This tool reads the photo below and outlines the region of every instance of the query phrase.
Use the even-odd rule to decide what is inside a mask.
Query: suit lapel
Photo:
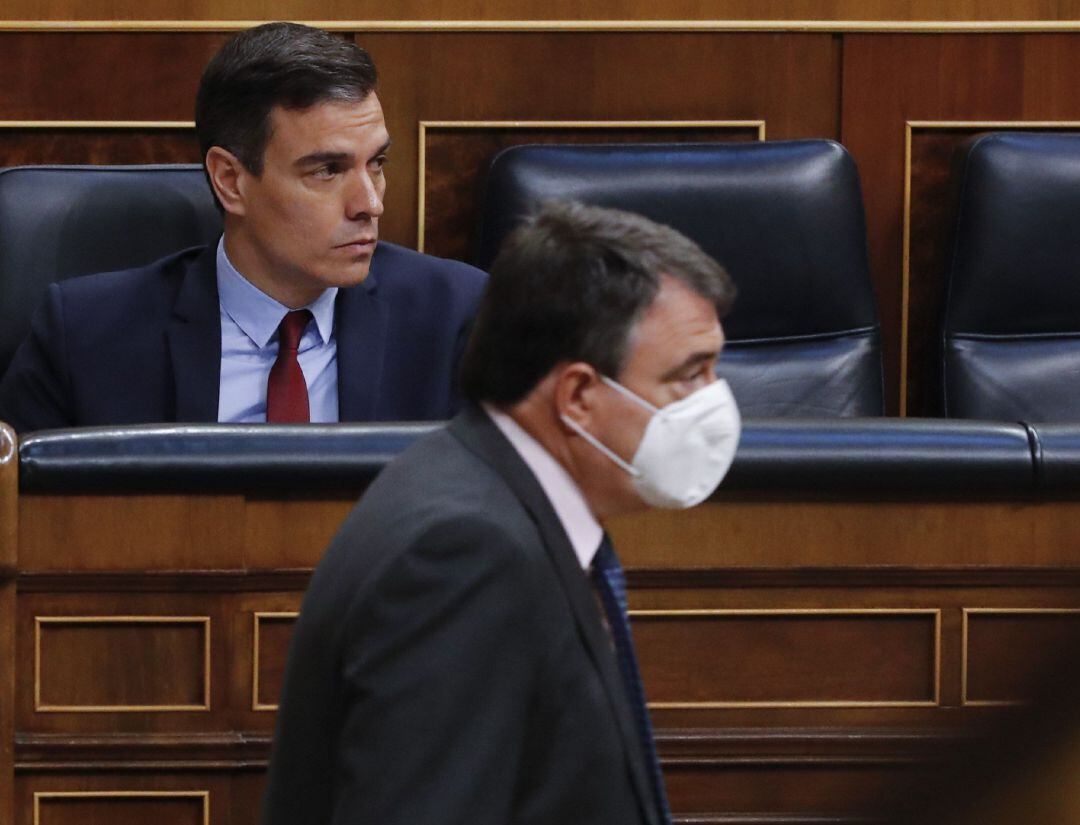
[[[658,823],[658,805],[653,796],[640,740],[609,638],[600,621],[596,598],[566,534],[545,493],[528,467],[486,414],[470,404],[449,425],[450,432],[493,467],[508,484],[534,519],[570,604],[581,636],[601,678],[620,732],[639,802],[648,822]]]
[[[221,343],[220,313],[216,282],[216,245],[211,245],[192,262],[185,275],[175,302],[167,334],[175,392],[175,420],[181,422],[217,422],[220,381]]]
[[[387,329],[389,319],[388,306],[377,297],[375,274],[373,270],[362,285],[339,290],[335,310],[335,331],[337,359],[339,421],[363,421],[376,419],[382,377]]]

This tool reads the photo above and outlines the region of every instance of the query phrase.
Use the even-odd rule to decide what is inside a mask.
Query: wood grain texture
[[[13,821],[16,825],[43,825],[47,821],[58,825],[131,823],[165,825],[203,825],[202,813],[205,804],[209,810],[209,823],[229,825],[229,782],[228,777],[205,772],[186,772],[173,776],[128,769],[102,773],[72,774],[21,774],[16,781],[17,814]],[[35,794],[39,795],[39,807],[51,819],[34,823]]]
[[[17,437],[10,427],[0,421],[0,822],[12,822],[14,813],[13,795],[15,668],[15,628],[18,515],[18,464]]]
[[[43,127],[39,128],[0,128],[0,166],[51,164],[89,164],[100,165],[121,164],[201,163],[199,148],[193,130],[126,128],[102,128],[78,129]]]
[[[228,36],[215,34],[50,33],[1,33],[0,38],[0,77],[18,78],[18,83],[6,83],[0,99],[0,120],[192,120],[195,94],[204,66]]]
[[[909,566],[1076,565],[1074,526],[1080,510],[1078,502],[1018,502],[968,501],[937,502],[885,501],[874,502],[738,501],[713,501],[687,511],[655,511],[613,519],[607,526],[627,568],[707,568],[718,563],[726,567],[769,565],[777,568],[815,566]]]
[[[1039,675],[1054,671],[1055,666],[1070,660],[1080,648],[1080,612],[1001,611],[969,613],[966,655],[966,702],[1018,702],[1027,699],[1037,687]]]
[[[211,627],[209,617],[90,617],[37,617],[36,638],[38,654],[35,658],[36,707],[40,711],[151,708],[209,709],[208,663]]]
[[[79,496],[45,495],[22,497],[20,504],[20,569],[25,571],[242,569],[244,564],[244,505],[240,496]]]
[[[421,249],[431,254],[463,260],[471,260],[471,245],[478,227],[483,198],[483,184],[492,160],[502,150],[514,145],[559,143],[563,144],[755,141],[758,136],[758,128],[750,126],[725,126],[686,128],[670,128],[658,123],[651,127],[647,125],[615,128],[572,126],[529,128],[510,126],[435,126],[425,129],[423,151],[425,175],[424,228]]]
[[[337,19],[585,19],[652,19],[937,20],[1069,20],[1080,16],[1080,6],[1073,0],[1009,0],[992,4],[973,0],[954,0],[947,4],[932,0],[778,0],[764,4],[750,0],[670,0],[660,8],[643,0],[547,0],[541,3],[536,0],[403,0],[386,9],[360,9],[348,0],[287,0],[275,3],[264,0],[189,0],[180,4],[174,0],[8,0],[0,14],[1,19],[98,19],[102,20],[157,19],[261,20],[276,19],[332,20]]]
[[[828,34],[786,38],[763,34],[382,34],[358,35],[358,41],[368,48],[381,70],[380,95],[395,144],[388,172],[387,211],[380,223],[385,238],[412,246],[417,244],[418,190],[418,124],[422,121],[668,121],[765,120],[769,139],[838,136],[840,44]],[[457,179],[466,161],[450,152],[427,168],[431,180]],[[442,218],[433,211],[426,222],[430,232]],[[463,238],[453,241],[461,249]]]
[[[730,612],[700,615],[638,615],[633,617],[635,644],[651,704],[752,703],[780,705],[790,703],[823,704],[931,704],[937,701],[937,660],[935,615],[926,613],[801,613],[773,611],[761,613]]]
[[[1080,121],[1080,89],[1070,80],[1080,68],[1080,54],[1074,36],[1063,34],[1015,35],[851,35],[844,38],[842,139],[855,158],[862,177],[866,204],[870,260],[882,321],[889,409],[899,409],[903,318],[903,231],[905,124],[909,121]],[[942,287],[940,276],[925,272],[910,300],[918,326],[910,325],[907,332],[917,358],[938,334],[932,308]],[[921,385],[920,363],[910,362],[905,380],[914,386],[912,416],[932,412],[923,406],[934,394],[933,389]],[[940,239],[940,227],[927,235],[912,236],[913,259],[922,265]]]
[[[184,796],[167,793],[152,796],[116,793],[106,793],[93,795],[42,795],[36,802],[37,825],[140,825],[151,822],[167,825],[204,825],[208,800],[205,796]]]

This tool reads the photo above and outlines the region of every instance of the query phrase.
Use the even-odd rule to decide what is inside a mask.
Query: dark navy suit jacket
[[[261,821],[262,825],[465,825],[659,825],[660,817],[632,710],[594,593],[563,528],[539,482],[487,414],[467,404],[449,426],[423,438],[381,472],[345,522],[312,577],[291,642]]]
[[[198,247],[181,252],[141,268],[76,278],[53,284],[0,386],[0,418],[20,432],[59,427],[171,422],[216,422],[220,379],[221,335],[214,247]],[[487,276],[466,264],[431,257],[380,241],[367,279],[359,286],[339,290],[335,311],[337,347],[339,418],[343,421],[448,419],[457,409],[456,368]]]

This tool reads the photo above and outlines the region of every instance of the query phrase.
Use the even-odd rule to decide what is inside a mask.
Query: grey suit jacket
[[[565,533],[536,479],[485,413],[469,406],[448,427],[418,442],[379,476],[347,519],[315,572],[302,608],[290,650],[262,820],[263,825],[370,823],[377,825],[634,825],[659,821],[633,719],[596,600]]]

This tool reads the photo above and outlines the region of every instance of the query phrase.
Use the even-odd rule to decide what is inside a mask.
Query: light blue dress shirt
[[[266,422],[266,395],[268,376],[278,354],[278,325],[290,309],[261,291],[241,275],[227,258],[222,237],[217,248],[217,282],[220,305],[222,345],[218,421],[224,423]],[[337,422],[339,418],[334,310],[337,288],[329,288],[307,307],[315,321],[309,324],[300,341],[298,359],[308,388],[310,420],[318,423]]]

